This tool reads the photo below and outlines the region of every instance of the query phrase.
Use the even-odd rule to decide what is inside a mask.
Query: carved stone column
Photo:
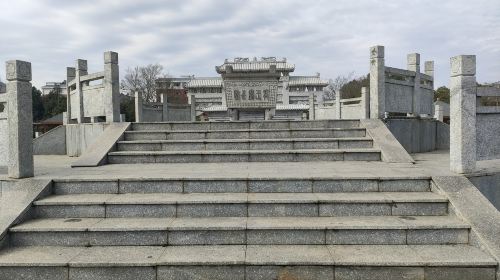
[[[370,118],[379,119],[384,118],[385,112],[385,67],[384,50],[384,46],[374,46],[370,48],[370,114]]]
[[[31,68],[31,63],[17,60],[12,60],[6,62],[8,105],[8,133],[9,143],[8,176],[12,178],[24,178],[34,176],[33,145],[33,126],[32,103],[32,86],[30,82],[32,77]]]
[[[451,171],[459,173],[468,173],[474,171],[476,166],[476,93],[477,89],[476,80],[476,57],[473,55],[461,55],[451,58],[450,100],[450,167]]]

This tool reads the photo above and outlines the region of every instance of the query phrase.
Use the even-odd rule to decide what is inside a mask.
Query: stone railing
[[[473,55],[462,55],[451,58],[450,103],[450,167],[452,171],[459,173],[469,173],[474,171],[476,167],[476,161],[481,160],[500,159],[500,88],[497,86],[478,86],[476,80],[476,57]]]
[[[153,122],[176,121],[195,121],[195,116],[194,107],[196,98],[194,96],[191,96],[191,104],[172,104],[168,103],[167,93],[162,93],[160,102],[144,102],[139,92],[135,92],[135,116],[136,122]]]
[[[325,106],[316,108],[312,119],[366,119],[370,117],[369,109],[369,105],[370,96],[368,88],[364,87],[361,90],[361,97],[354,98],[340,99],[340,102],[334,101],[333,104],[335,106]]]
[[[384,46],[375,46],[370,49],[370,118],[382,118],[393,113],[407,114],[416,117],[423,115],[430,116],[433,112],[434,61],[425,61],[425,74],[420,72],[420,53],[407,54],[407,70],[390,67],[385,66]]]
[[[118,53],[109,51],[104,53],[104,71],[88,74],[87,60],[78,59],[76,62],[76,68],[70,67],[67,68],[67,111],[64,122],[69,123],[120,122],[120,102]]]
[[[6,61],[7,87],[7,94],[0,94],[0,104],[3,108],[0,113],[0,161],[0,165],[7,165],[8,169],[8,176],[12,178],[22,178],[34,176],[33,147],[32,141],[33,137],[32,105],[31,63],[17,60]]]

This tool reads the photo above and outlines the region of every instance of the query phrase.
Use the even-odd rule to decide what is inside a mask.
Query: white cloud
[[[420,52],[423,60],[436,60],[436,85],[447,85],[449,78],[449,57],[460,54],[476,54],[478,58],[478,81],[498,81],[500,77],[500,0],[446,0],[440,1],[428,0],[410,1],[388,0],[384,1],[366,0],[353,1],[343,0],[329,1],[265,0],[200,0],[168,1],[156,0],[142,1],[126,0],[78,1],[52,0],[0,1],[1,18],[0,60],[21,59],[32,61],[34,84],[39,87],[47,81],[58,81],[64,79],[65,67],[72,65],[76,58],[88,59],[91,72],[102,69],[102,52],[109,50],[119,51],[122,73],[129,66],[160,62],[167,71],[174,75],[192,74],[203,76],[215,75],[214,66],[222,63],[224,59],[236,56],[285,56],[296,65],[296,74],[313,74],[320,71],[324,79],[355,71],[358,76],[368,73],[368,48],[372,45],[381,44],[386,46],[386,63],[391,66],[406,67],[406,53]],[[3,78],[6,72],[0,67],[0,74]]]

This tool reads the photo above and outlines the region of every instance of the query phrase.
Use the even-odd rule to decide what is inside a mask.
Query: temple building
[[[253,120],[276,119],[289,119],[300,120],[309,118],[309,105],[313,96],[322,95],[323,89],[329,83],[321,79],[319,73],[312,76],[293,76],[289,75],[295,70],[295,65],[287,62],[286,58],[280,60],[273,57],[266,57],[261,59],[237,58],[231,61],[227,59],[222,65],[215,67],[216,72],[221,76],[204,78],[191,76],[187,84],[183,78],[189,101],[191,104],[191,96],[195,96],[197,118],[208,120]]]

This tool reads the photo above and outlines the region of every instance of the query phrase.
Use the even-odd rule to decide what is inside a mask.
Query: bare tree
[[[324,88],[324,94],[323,99],[326,100],[333,100],[336,98],[337,92],[339,92],[341,88],[352,80],[354,75],[354,72],[350,72],[347,76],[340,75],[335,78],[336,79],[329,79],[329,85]]]
[[[137,66],[133,68],[127,68],[124,78],[121,82],[122,88],[132,93],[137,91],[141,93],[144,101],[151,102],[157,101],[156,88],[156,79],[157,79],[165,75],[161,72],[163,72],[163,66],[159,64],[151,64],[141,67]]]

